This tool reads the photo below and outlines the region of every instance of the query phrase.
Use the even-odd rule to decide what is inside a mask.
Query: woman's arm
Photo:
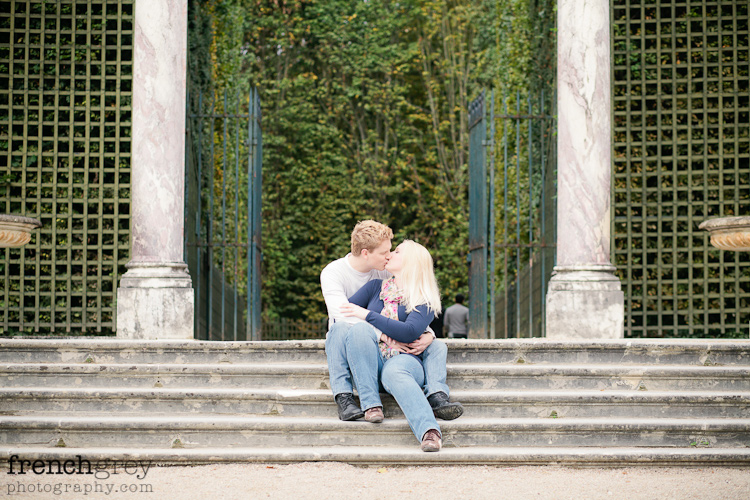
[[[370,311],[365,318],[367,322],[391,338],[400,342],[407,343],[413,342],[423,334],[434,317],[433,313],[429,311],[426,305],[420,305],[414,310],[407,314],[407,319],[403,322],[387,318],[381,314]]]
[[[389,337],[400,342],[409,343],[417,339],[423,334],[434,317],[433,313],[429,311],[426,305],[421,305],[408,314],[404,322],[389,319],[382,315],[380,311],[370,311],[366,309],[373,297],[381,292],[382,280],[376,279],[367,283],[349,298],[349,305],[342,305],[342,311],[345,315],[358,317],[363,319]]]
[[[377,278],[366,283],[356,292],[348,300],[349,303],[355,304],[366,309],[374,294],[379,293],[383,281]]]
[[[367,308],[373,299],[378,297],[382,282],[381,279],[372,280],[361,287],[355,294],[350,297],[348,302],[340,306],[341,313],[346,317],[356,318],[366,322],[366,315],[370,312]],[[377,331],[379,339],[383,332]]]

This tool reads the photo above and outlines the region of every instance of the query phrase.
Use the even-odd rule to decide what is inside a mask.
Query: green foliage
[[[319,273],[328,262],[347,253],[350,231],[357,221],[372,217],[393,227],[396,243],[405,238],[414,238],[432,251],[443,296],[447,298],[468,290],[468,157],[467,106],[483,86],[494,84],[529,86],[529,70],[547,60],[531,56],[540,44],[531,31],[542,19],[553,24],[551,1],[544,2],[547,14],[529,0],[422,0],[349,2],[345,0],[194,0],[190,5],[191,84],[193,88],[238,89],[260,88],[263,110],[263,297],[264,317],[317,320],[326,316],[319,285]]]

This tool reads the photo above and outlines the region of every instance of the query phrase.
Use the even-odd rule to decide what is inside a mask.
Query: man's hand
[[[413,342],[408,344],[397,341],[384,334],[381,334],[381,339],[391,348],[403,353],[407,353],[415,355],[420,355],[432,342],[434,338],[432,334],[428,332],[426,332]]]
[[[433,334],[429,332],[425,332],[416,340],[406,345],[408,353],[416,355],[419,355],[433,342],[434,338]]]
[[[397,341],[389,337],[385,333],[381,333],[380,341],[381,340],[386,343],[386,345],[392,349],[402,353],[406,353],[408,348],[406,344]]]

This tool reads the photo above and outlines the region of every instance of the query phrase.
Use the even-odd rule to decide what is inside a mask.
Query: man
[[[469,309],[463,305],[464,297],[462,294],[457,294],[455,298],[456,303],[445,310],[444,317],[444,332],[447,337],[452,338],[467,338],[468,332],[468,325]]]
[[[356,291],[372,279],[389,279],[391,274],[384,270],[390,256],[393,234],[389,227],[372,220],[365,220],[356,225],[351,236],[351,253],[327,265],[320,274],[321,286],[329,317],[329,330],[326,336],[325,348],[327,356],[331,389],[338,407],[339,418],[344,421],[355,420],[365,416],[365,412],[354,402],[351,369],[346,354],[345,341],[353,323],[364,322],[353,317],[345,317],[340,309]],[[432,332],[427,332],[408,345],[392,340],[389,344],[401,351],[421,356],[425,372],[425,393],[436,417],[446,420],[458,418],[464,411],[460,403],[449,401],[449,390],[446,381],[447,346],[441,341],[436,341]],[[376,335],[375,329],[368,324],[368,328]]]

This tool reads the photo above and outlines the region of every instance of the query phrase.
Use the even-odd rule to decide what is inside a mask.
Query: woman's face
[[[385,269],[391,273],[395,274],[399,273],[402,269],[403,265],[403,255],[401,251],[402,249],[400,244],[395,250],[396,251],[391,252],[390,258],[387,263]]]

